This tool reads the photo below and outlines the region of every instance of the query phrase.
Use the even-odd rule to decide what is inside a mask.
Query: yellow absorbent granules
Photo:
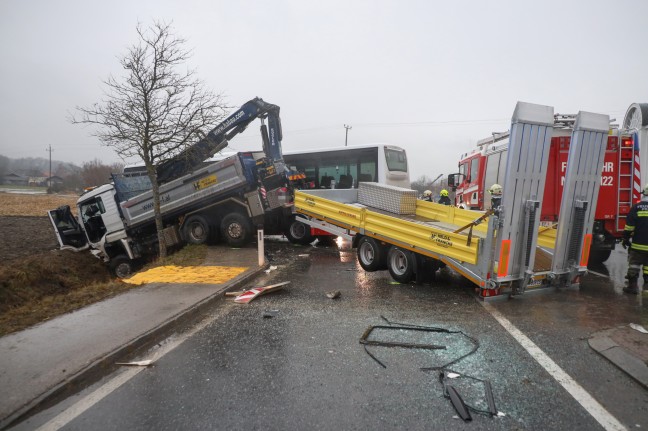
[[[248,269],[247,267],[211,266],[190,266],[186,267],[174,266],[164,266],[151,269],[137,274],[127,279],[123,279],[124,282],[136,285],[150,283],[175,283],[198,284],[218,284],[226,282],[242,273]]]

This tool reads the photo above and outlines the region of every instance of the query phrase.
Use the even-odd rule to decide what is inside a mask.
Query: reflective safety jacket
[[[631,248],[635,250],[646,251],[648,252],[648,196],[642,196],[642,200],[632,206],[627,216],[624,232],[624,238],[628,239],[632,238],[632,243]]]

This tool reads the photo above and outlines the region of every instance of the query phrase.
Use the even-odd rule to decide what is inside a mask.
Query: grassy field
[[[30,194],[5,193],[0,192],[0,216],[45,216],[47,210],[55,208],[64,205],[69,205],[73,210],[75,207],[78,196],[74,195],[62,195]]]
[[[0,336],[14,332],[116,295],[127,290],[137,287],[116,279],[112,279],[105,264],[86,251],[78,252],[34,248],[33,252],[27,256],[0,261]],[[0,217],[7,217],[0,221],[0,235],[15,243],[25,242],[26,235],[9,222],[10,218],[24,216],[46,218],[46,210],[67,204],[73,208],[78,197],[71,196],[0,193]],[[207,252],[207,246],[189,246],[166,258],[147,265],[145,269],[162,265],[195,266],[203,262]],[[35,238],[39,238],[43,235],[54,235],[46,219],[42,224],[47,227],[48,231],[36,233]]]

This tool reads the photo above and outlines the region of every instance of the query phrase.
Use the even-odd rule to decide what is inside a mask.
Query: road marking
[[[531,340],[518,329],[507,319],[489,303],[481,302],[484,307],[535,360],[578,402],[590,415],[594,417],[605,430],[626,430],[626,428],[561,368]]]
[[[65,426],[79,416],[134,377],[147,368],[145,367],[139,367],[137,368],[131,368],[113,378],[80,400],[63,411],[46,423],[37,429],[37,431],[56,431]],[[204,320],[187,332],[163,345],[153,356],[153,362],[158,360],[179,346],[185,341],[207,326],[215,320],[220,317],[220,313],[217,313]]]

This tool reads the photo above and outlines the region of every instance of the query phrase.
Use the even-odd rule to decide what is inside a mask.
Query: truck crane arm
[[[258,118],[263,120],[267,118],[268,126],[262,125],[261,130],[263,142],[263,150],[266,156],[273,162],[282,162],[282,156],[281,141],[282,137],[281,124],[279,114],[279,106],[267,103],[260,98],[256,98],[247,102],[210,131],[206,136],[174,157],[160,164],[157,168],[158,182],[164,183],[180,177],[200,166],[202,162],[228,146],[228,141],[235,136],[244,131],[251,122]]]

